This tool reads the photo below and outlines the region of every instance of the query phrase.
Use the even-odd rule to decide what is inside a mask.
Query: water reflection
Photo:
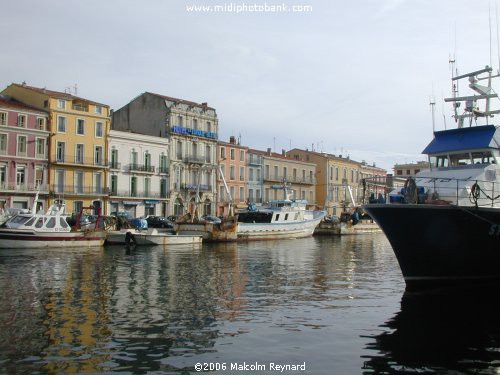
[[[497,374],[500,366],[500,307],[496,300],[499,290],[458,290],[449,289],[437,291],[414,293],[405,293],[401,301],[401,311],[382,326],[384,332],[371,337],[367,348],[378,353],[362,356],[367,360],[364,364],[364,373],[387,374],[416,373],[447,373],[451,372]]]
[[[358,330],[381,321],[393,308],[403,288],[400,272],[384,236],[313,238],[290,241],[214,244],[201,247],[181,246],[165,250],[161,247],[128,249],[121,247],[95,249],[38,251],[16,250],[1,252],[0,258],[0,372],[77,372],[90,373],[110,371],[184,373],[200,361],[289,361],[308,362],[309,373],[329,374],[333,362],[341,373],[360,367],[360,344]]]

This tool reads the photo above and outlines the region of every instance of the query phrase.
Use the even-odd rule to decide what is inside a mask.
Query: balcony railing
[[[60,194],[83,195],[109,195],[109,188],[105,187],[82,186],[68,185],[50,185],[50,191],[55,194]]]
[[[159,167],[158,168],[158,173],[163,174],[169,174],[169,167],[167,166],[161,166]]]
[[[181,189],[185,190],[194,191],[198,190],[198,185],[194,184],[190,184],[184,183],[182,184],[181,185]],[[212,190],[212,186],[211,185],[201,184],[199,186],[199,190],[202,191],[210,191]]]
[[[185,155],[184,161],[188,163],[202,164],[206,163],[206,158],[202,156],[192,155],[187,155],[186,157]]]
[[[73,104],[72,107],[73,110],[88,112],[89,111],[88,106],[86,106],[79,104]]]
[[[121,167],[121,163],[115,161],[111,161],[108,163],[108,167],[111,169],[120,169]]]
[[[250,155],[248,161],[249,164],[256,165],[262,165],[262,157],[257,156],[253,155]]]
[[[315,178],[305,177],[306,178],[300,177],[294,177],[292,176],[284,177],[280,175],[276,176],[274,175],[270,175],[272,176],[266,176],[265,175],[264,180],[269,181],[277,181],[281,182],[284,181],[291,183],[300,184],[315,184]]]
[[[46,184],[18,184],[0,183],[0,191],[19,192],[33,192],[33,193],[38,191],[43,192],[48,192],[50,187]]]
[[[56,156],[54,163],[61,164],[69,164],[76,165],[89,166],[106,167],[108,163],[106,159],[100,158],[101,159],[89,158],[81,157],[77,155],[65,155],[63,156]]]
[[[130,171],[143,172],[150,173],[154,173],[155,171],[155,167],[153,166],[133,163],[128,165],[128,170]]]
[[[165,192],[146,192],[142,191],[122,190],[117,190],[113,191],[113,189],[110,193],[110,196],[117,197],[128,197],[149,198],[167,198],[167,193]]]

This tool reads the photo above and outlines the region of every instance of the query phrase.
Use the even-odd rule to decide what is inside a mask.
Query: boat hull
[[[202,237],[198,235],[181,235],[161,233],[157,234],[139,233],[131,232],[136,246],[154,246],[158,245],[165,246],[191,244],[202,244]],[[122,245],[126,244],[126,232],[114,231],[109,231],[106,238],[106,244],[113,245]]]
[[[372,204],[364,207],[383,230],[392,246],[409,289],[448,284],[500,281],[500,210],[493,208],[484,208],[430,205],[406,205]]]
[[[105,236],[105,232],[66,232],[38,233],[33,231],[29,231],[10,229],[0,229],[0,249],[29,248],[58,248],[81,247],[98,247],[104,245]]]
[[[315,235],[353,235],[366,234],[381,233],[382,230],[378,224],[374,222],[366,221],[361,221],[355,225],[348,223],[333,222],[335,223],[327,223],[321,222],[316,228],[314,232]]]

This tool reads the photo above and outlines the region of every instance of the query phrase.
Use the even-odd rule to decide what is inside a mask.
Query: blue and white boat
[[[369,204],[364,207],[384,231],[392,246],[409,289],[448,284],[483,282],[490,283],[500,281],[500,128],[489,123],[494,115],[499,114],[500,110],[492,108],[491,99],[499,99],[491,86],[493,78],[499,78],[499,74],[493,75],[492,68],[488,67],[471,73],[453,77],[454,87],[453,97],[445,100],[453,103],[458,128],[434,132],[434,138],[422,153],[428,155],[430,168],[406,180],[403,189],[394,190],[389,196],[388,204]],[[479,95],[458,96],[457,80],[468,78],[470,88]],[[481,109],[477,102],[483,100],[487,103]],[[487,85],[479,85],[479,81],[486,81]]]

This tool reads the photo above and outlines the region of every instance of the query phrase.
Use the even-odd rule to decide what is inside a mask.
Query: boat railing
[[[419,176],[413,176],[405,178],[396,178],[392,176],[371,178],[363,179],[363,203],[399,203],[403,204],[407,203],[418,204],[453,204],[458,206],[495,207],[500,206],[500,184],[495,180],[478,180],[469,178],[465,179],[435,176],[431,177]]]

